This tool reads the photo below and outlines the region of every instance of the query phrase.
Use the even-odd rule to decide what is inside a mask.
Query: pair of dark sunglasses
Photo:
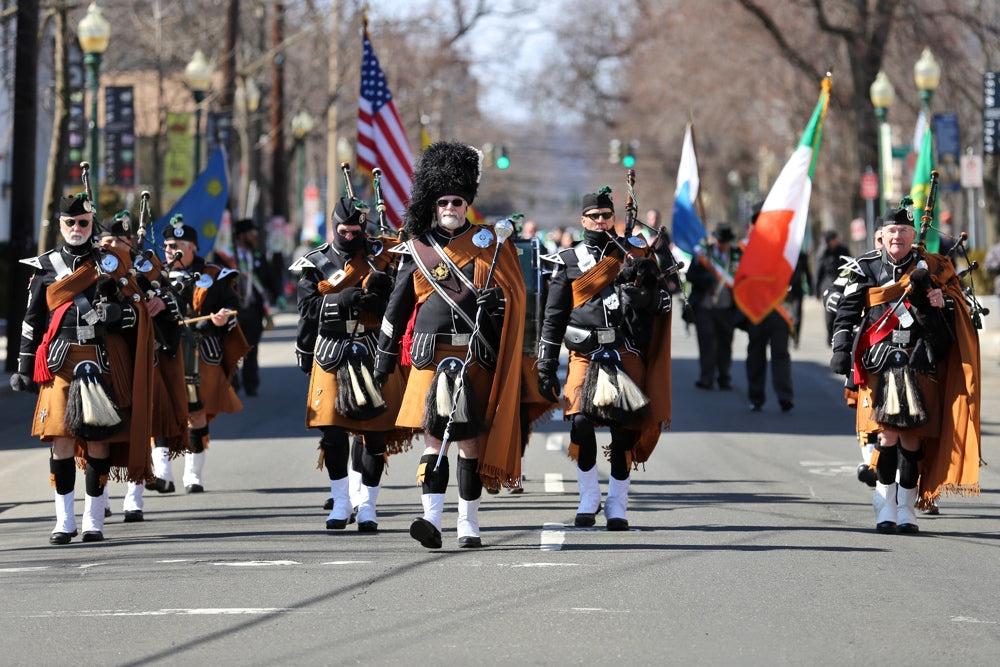
[[[63,218],[61,221],[63,225],[67,227],[67,228],[78,227],[82,229],[86,229],[90,224],[90,219],[79,220],[71,218]]]
[[[600,212],[598,213],[590,213],[584,214],[584,216],[595,222],[601,219],[608,220],[614,216],[614,212]]]
[[[436,202],[437,206],[441,208],[445,208],[450,204],[453,208],[458,208],[465,204],[464,200],[457,198],[452,199],[441,199]]]

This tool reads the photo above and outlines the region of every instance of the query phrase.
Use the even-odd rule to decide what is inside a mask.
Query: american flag
[[[370,173],[376,166],[382,170],[382,192],[386,207],[386,216],[390,224],[396,228],[400,226],[412,183],[413,161],[405,131],[384,74],[373,50],[367,30],[363,34],[363,55],[359,104],[358,145],[358,168]]]

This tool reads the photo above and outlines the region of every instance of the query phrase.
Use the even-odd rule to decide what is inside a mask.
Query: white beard
[[[77,247],[87,242],[89,238],[88,233],[76,231],[80,228],[75,228],[71,231],[64,227],[60,230],[66,244],[72,246]]]
[[[464,224],[464,219],[457,216],[445,215],[437,222],[441,227],[447,230],[452,231],[456,230]]]

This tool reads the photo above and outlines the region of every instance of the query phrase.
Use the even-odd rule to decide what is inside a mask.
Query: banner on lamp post
[[[187,112],[168,112],[166,121],[167,133],[167,151],[164,158],[164,194],[169,198],[178,198],[186,192],[191,184],[193,140],[190,131],[191,114]]]

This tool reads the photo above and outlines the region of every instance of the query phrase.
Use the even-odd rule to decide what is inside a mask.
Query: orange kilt
[[[41,384],[32,426],[32,435],[37,436],[43,441],[50,442],[57,437],[77,438],[65,426],[65,416],[70,386],[75,366],[82,361],[99,361],[99,353],[97,345],[83,345],[71,344],[63,365],[53,372],[53,380]],[[104,371],[102,377],[108,387],[113,387],[110,372]],[[123,412],[122,430],[127,428],[127,421]],[[122,431],[126,436],[128,431]]]
[[[464,362],[468,348],[459,346],[445,345],[436,345],[433,362],[423,369],[410,368],[406,386],[396,423],[397,427],[421,430],[423,429],[425,407],[428,395],[432,392],[431,384],[438,365],[444,358],[455,357]],[[478,413],[482,415],[486,413],[494,373],[473,362],[467,368],[468,382],[473,391]]]
[[[230,376],[226,373],[221,364],[209,364],[200,358],[199,366],[200,383],[198,387],[198,396],[204,406],[204,410],[210,422],[219,414],[226,414],[238,412],[243,406],[231,384]]]
[[[939,383],[934,379],[920,374],[916,374],[918,386],[922,394],[929,418],[928,423],[916,428],[907,430],[904,432],[921,437],[936,437],[940,434],[941,424],[941,401]],[[881,379],[881,374],[870,373],[866,383],[858,387],[857,401],[856,423],[858,434],[872,433],[882,431],[885,427],[881,425],[875,420],[874,413],[873,399],[877,392]]]
[[[568,407],[564,410],[564,418],[581,413],[580,398],[590,360],[589,356],[570,351],[566,382],[563,391],[564,404]],[[621,357],[622,368],[631,379],[640,387],[644,386],[645,378],[645,361],[635,353],[629,352],[622,348],[617,349]],[[635,431],[640,428],[641,423],[634,424]]]

